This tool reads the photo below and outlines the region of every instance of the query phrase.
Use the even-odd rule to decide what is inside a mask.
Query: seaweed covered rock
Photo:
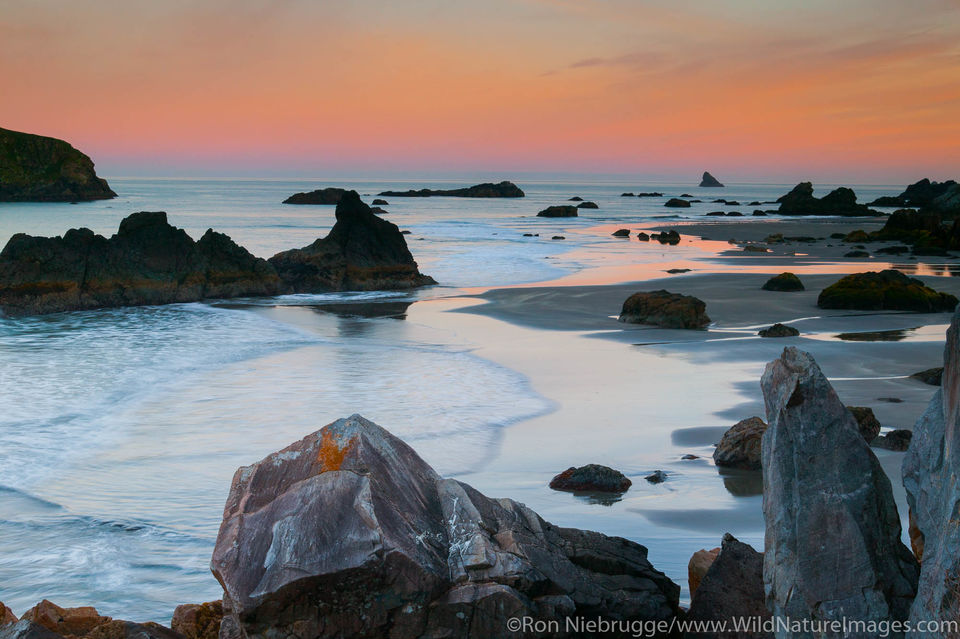
[[[846,619],[878,623],[905,620],[917,588],[918,566],[914,555],[901,543],[901,526],[889,478],[861,434],[857,424],[811,356],[795,348],[786,348],[780,357],[767,365],[761,383],[769,426],[761,441],[764,488],[763,508],[765,523],[764,583],[768,607],[774,617],[828,621]]]
[[[952,295],[935,291],[916,278],[911,278],[896,270],[885,270],[880,272],[870,272],[847,275],[821,292],[817,303],[820,308],[830,309],[881,310],[898,310],[924,312],[934,312],[951,311],[957,306],[958,300]]]
[[[706,327],[711,321],[705,311],[706,304],[696,297],[673,293],[663,290],[648,292],[639,292],[632,295],[624,302],[619,318],[620,322],[650,324],[666,328],[689,329],[698,329]]]
[[[308,192],[302,192],[292,195],[283,201],[284,204],[307,205],[335,205],[339,203],[346,191],[345,189],[336,187],[328,187]]]
[[[542,210],[536,215],[539,217],[548,217],[552,218],[561,217],[578,217],[578,207],[570,205],[553,205]]]
[[[298,293],[311,293],[346,290],[386,290],[411,288],[437,283],[431,278],[421,274],[401,232],[396,225],[376,216],[355,191],[347,191],[336,208],[336,222],[328,235],[317,240],[308,246],[279,253],[268,260],[280,278],[283,290]]]
[[[678,612],[679,587],[652,566],[642,545],[592,532],[553,526],[528,508],[509,499],[491,500],[463,482],[442,478],[407,445],[370,421],[355,416],[335,422],[253,465],[239,469],[234,477],[210,567],[224,588],[225,628],[231,625],[249,639],[276,637],[443,637],[502,636],[511,617],[562,621],[567,616],[640,621],[671,620]]]
[[[385,191],[377,194],[386,197],[429,197],[436,196],[482,198],[517,198],[525,196],[524,192],[512,182],[502,181],[498,183],[485,183],[457,189],[426,189],[399,191]]]
[[[91,159],[65,141],[54,138],[13,131],[0,128],[0,201],[69,202],[108,199],[117,197],[105,180],[97,176]]]
[[[714,463],[719,466],[750,470],[761,470],[761,445],[762,437],[767,428],[766,422],[759,417],[754,416],[740,421],[725,432],[713,455]]]
[[[617,470],[598,464],[590,464],[580,467],[571,467],[555,476],[548,485],[554,490],[575,491],[610,492],[615,493],[625,492],[632,484],[631,480]]]

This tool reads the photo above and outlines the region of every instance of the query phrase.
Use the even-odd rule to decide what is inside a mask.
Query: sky
[[[608,174],[688,180],[706,170],[731,182],[908,183],[925,176],[941,180],[960,176],[960,0],[703,0],[353,0],[349,2],[310,0],[0,0],[0,127],[64,138],[91,156],[104,176],[408,176],[564,174]]]

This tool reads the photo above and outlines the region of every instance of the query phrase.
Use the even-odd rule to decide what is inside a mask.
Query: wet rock
[[[65,141],[54,138],[13,131],[0,128],[0,202],[73,202],[108,199],[117,197],[105,180],[97,176],[91,159]]]
[[[816,620],[854,619],[866,622],[905,621],[916,588],[919,569],[913,554],[902,543],[900,522],[889,481],[872,450],[861,435],[856,422],[809,354],[791,347],[766,367],[761,383],[769,426],[762,440],[765,534],[764,579],[768,607],[774,616]]]
[[[682,199],[676,198],[670,198],[664,205],[665,207],[682,208],[688,208],[691,206],[690,202]]]
[[[341,200],[347,189],[335,187],[328,187],[308,192],[300,192],[290,196],[282,202],[285,204],[306,205],[337,205]],[[373,204],[377,204],[376,200]]]
[[[112,620],[97,627],[84,637],[87,639],[183,639],[182,635],[161,625],[151,622],[141,623],[119,620]]]
[[[599,207],[595,202],[589,201],[585,201],[576,206],[579,209],[598,209]]]
[[[758,336],[766,338],[778,338],[799,336],[800,332],[796,328],[779,323],[776,323],[771,326],[758,331]]]
[[[210,568],[225,589],[225,627],[232,623],[248,639],[275,637],[441,637],[502,636],[508,618],[520,616],[560,621],[567,615],[626,620],[668,620],[676,616],[679,587],[653,568],[642,545],[596,533],[553,526],[524,506],[509,499],[491,500],[464,483],[440,477],[408,446],[368,420],[355,416],[336,422],[256,464],[239,469],[232,484]]]
[[[632,484],[631,480],[617,470],[598,464],[590,464],[580,467],[571,467],[555,476],[548,485],[555,490],[571,491],[610,492],[618,493],[627,491]]]
[[[663,483],[667,478],[667,474],[661,470],[657,470],[652,473],[646,476],[645,475],[645,480],[652,484],[656,484]]]
[[[619,318],[620,322],[651,324],[665,328],[694,329],[704,328],[711,322],[710,318],[706,315],[704,302],[695,297],[669,292],[664,290],[649,292],[639,292],[632,295],[624,302]]]
[[[55,633],[40,625],[28,620],[21,620],[21,621],[2,626],[0,626],[0,639],[63,639],[63,636]]]
[[[94,607],[63,608],[45,599],[38,604],[24,613],[22,619],[32,621],[57,634],[64,635],[86,636],[96,627],[111,621],[111,617],[101,616]]]
[[[708,172],[704,172],[699,187],[723,187],[724,185]]]
[[[564,240],[566,239],[565,236],[560,235],[556,235],[551,237],[552,240]]]
[[[713,454],[714,461],[717,466],[753,470],[759,470],[761,466],[761,443],[762,437],[767,428],[767,424],[759,417],[754,416],[740,421],[725,432]]]
[[[764,555],[726,532],[723,538],[722,545],[695,592],[691,589],[692,599],[686,620],[691,623],[712,621],[726,623],[732,628],[735,620],[752,618],[762,622],[769,620],[771,616],[765,602],[763,575]],[[723,637],[751,639],[773,636],[769,634],[747,632],[724,632]],[[704,636],[701,634],[688,634],[689,637]]]
[[[785,272],[769,279],[762,287],[762,290],[788,292],[804,290],[804,286],[799,278],[794,274],[790,272]]]
[[[547,217],[551,218],[564,217],[578,217],[578,211],[577,207],[570,205],[553,205],[542,210],[536,215],[539,217]]]
[[[656,237],[657,241],[662,244],[677,245],[681,239],[680,234],[675,230],[672,229],[650,237]]]
[[[688,563],[688,586],[691,597],[693,596],[713,562],[719,554],[721,549],[720,546],[709,550],[705,549],[698,550],[694,553]]]
[[[905,429],[895,429],[877,438],[872,442],[874,446],[894,451],[901,452],[908,450],[913,436],[913,432]]]
[[[684,273],[689,272],[692,270],[688,268],[672,268],[665,271],[670,274],[680,274]]]
[[[397,226],[376,216],[354,191],[347,191],[336,208],[336,223],[328,235],[303,248],[281,252],[268,260],[280,278],[282,290],[295,293],[313,293],[348,290],[388,290],[413,288],[436,283],[433,279],[422,274]]]
[[[5,605],[0,601],[0,626],[16,623],[18,619],[11,609]]]
[[[785,215],[820,215],[859,216],[878,215],[875,211],[870,210],[867,206],[856,203],[857,197],[851,189],[844,187],[835,189],[822,198],[813,197],[813,185],[809,182],[804,182],[799,184],[788,193],[777,200],[780,205],[779,213]]]
[[[482,198],[517,198],[525,196],[524,192],[511,181],[502,181],[498,183],[485,183],[463,188],[442,190],[426,189],[399,191],[384,191],[377,195],[386,197],[431,197],[436,196]]]
[[[942,382],[942,377],[944,369],[943,367],[936,367],[912,374],[910,377],[918,380],[926,384],[934,386],[941,386]]]
[[[638,241],[649,241],[651,236],[646,233],[642,232],[638,232],[637,237]]]
[[[200,604],[182,604],[175,609],[171,623],[171,628],[176,632],[182,635],[187,639],[218,639],[222,620],[224,615],[222,601],[213,601]]]
[[[881,425],[875,416],[873,410],[868,407],[852,407],[846,407],[854,417],[858,425],[859,431],[867,443],[874,441],[880,433]]]
[[[959,301],[952,295],[938,292],[928,287],[920,280],[911,278],[896,270],[885,270],[880,272],[870,272],[847,275],[821,292],[818,298],[818,307],[828,309],[887,310],[899,310],[923,312],[953,311]]]
[[[630,230],[628,229],[619,229],[613,233],[612,232],[612,236],[625,238],[630,236]]]

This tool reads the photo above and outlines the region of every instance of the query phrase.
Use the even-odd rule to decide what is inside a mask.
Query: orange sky
[[[960,4],[957,0],[732,1],[558,0],[431,0],[328,2],[313,0],[89,0],[0,0],[0,126],[66,138],[92,156],[103,174],[342,175],[409,173],[421,175],[533,172],[606,173],[685,177],[707,169],[729,181],[845,181],[902,183],[923,177],[960,178]]]

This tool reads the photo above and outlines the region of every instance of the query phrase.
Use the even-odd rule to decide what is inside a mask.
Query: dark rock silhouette
[[[504,181],[497,183],[485,183],[458,189],[437,190],[425,189],[402,191],[385,191],[377,194],[386,197],[430,197],[437,196],[483,198],[516,198],[525,196],[524,192],[512,182]]]
[[[695,297],[669,292],[664,290],[649,292],[639,292],[632,295],[624,302],[619,318],[620,322],[650,324],[666,328],[689,329],[700,329],[708,325],[711,320],[706,314],[704,302]]]
[[[724,185],[708,172],[704,172],[699,187],[724,187]]]
[[[555,476],[548,485],[554,490],[573,491],[617,492],[625,492],[633,483],[619,471],[599,464],[589,464],[581,467],[571,467]]]
[[[776,323],[771,326],[758,331],[758,336],[765,338],[778,338],[798,336],[800,335],[799,330],[793,327],[785,325],[781,323]]]
[[[898,310],[924,312],[934,312],[953,311],[959,301],[952,295],[935,291],[916,278],[911,278],[896,270],[885,270],[880,272],[868,272],[848,275],[823,290],[819,295],[817,304],[821,308],[832,309],[881,310]]]
[[[536,215],[539,217],[578,217],[578,207],[570,205],[553,205],[542,210]]]
[[[762,290],[787,292],[800,291],[805,290],[802,282],[796,275],[790,272],[784,272],[769,279],[762,287]]]
[[[688,208],[692,205],[688,201],[678,198],[670,198],[664,205],[665,207],[680,208]]]
[[[328,187],[308,192],[302,192],[292,195],[283,201],[284,204],[309,205],[334,205],[338,204],[346,191],[345,189],[336,187]]]
[[[210,568],[225,589],[225,626],[231,625],[249,639],[288,636],[313,637],[504,637],[509,617],[560,620],[567,616],[628,620],[671,620],[677,613],[679,587],[648,563],[646,548],[624,539],[552,525],[521,504],[508,499],[491,500],[463,482],[439,477],[409,446],[375,424],[355,415],[338,421],[251,466],[240,468],[234,476]]]
[[[809,182],[802,182],[788,193],[777,200],[780,205],[779,213],[786,215],[820,215],[843,216],[865,216],[878,215],[875,211],[870,210],[866,205],[857,204],[856,194],[850,189],[846,187],[840,187],[832,191],[822,198],[813,197],[813,185]]]
[[[0,201],[73,202],[107,199],[117,197],[105,180],[97,176],[91,159],[65,141],[54,138],[13,131],[0,128]]]

